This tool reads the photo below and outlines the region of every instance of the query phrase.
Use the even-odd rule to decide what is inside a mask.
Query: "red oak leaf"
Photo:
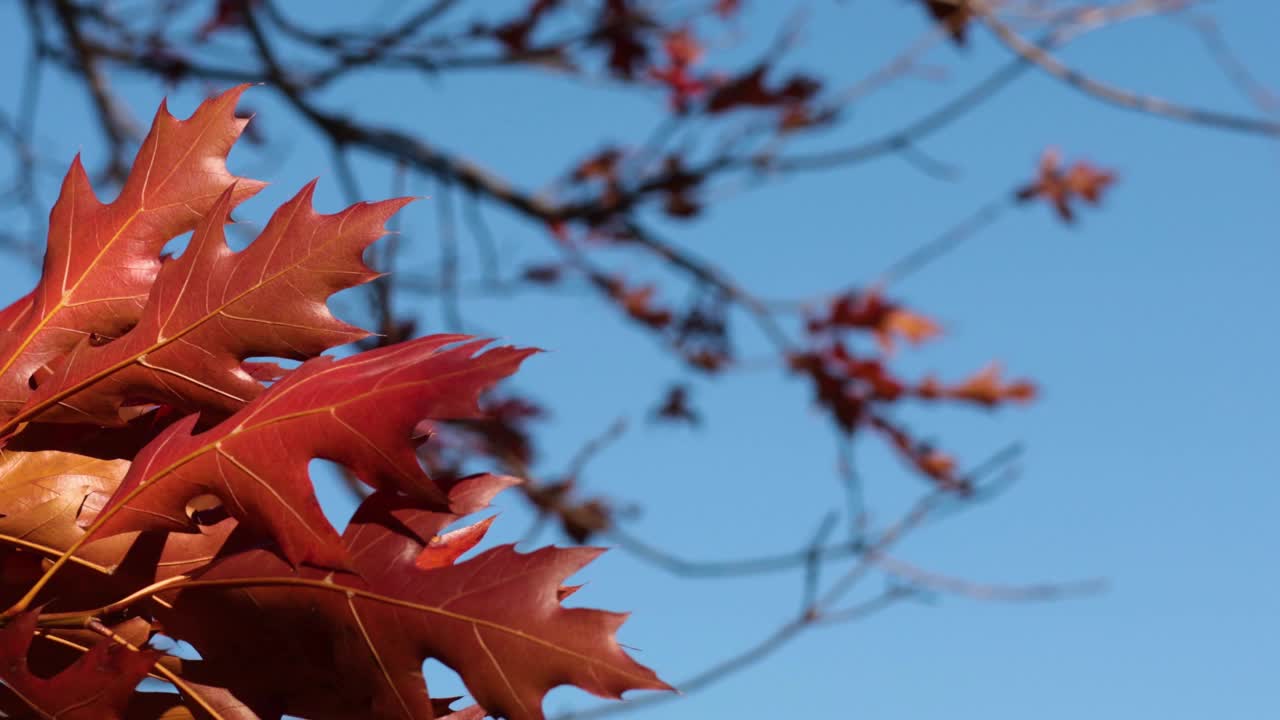
[[[236,187],[227,203],[233,206],[258,191],[263,184],[234,176],[225,167],[225,157],[248,121],[235,116],[234,107],[245,85],[203,103],[188,120],[178,121],[162,105],[118,197],[106,206],[97,201],[79,158],[73,164],[50,216],[48,242],[42,277],[34,292],[29,309],[0,340],[0,417],[11,418],[31,393],[30,378],[90,334],[115,338],[139,321],[142,303],[161,265],[160,251],[170,239],[193,229],[229,187]]]
[[[1067,223],[1074,222],[1075,216],[1073,205],[1077,198],[1094,205],[1099,203],[1103,193],[1116,179],[1114,173],[1097,168],[1085,161],[1078,161],[1064,171],[1061,165],[1060,154],[1054,149],[1050,148],[1041,157],[1038,178],[1017,190],[1016,197],[1020,202],[1042,199],[1051,204],[1061,219]]]
[[[98,348],[84,340],[45,378],[16,418],[121,425],[120,409],[126,402],[144,400],[168,405],[186,412],[205,411],[207,420],[233,413],[264,390],[262,383],[243,368],[249,357],[278,357],[305,360],[331,347],[362,339],[368,333],[333,318],[324,302],[330,294],[378,277],[361,260],[364,248],[384,233],[383,223],[409,199],[355,205],[336,215],[319,215],[310,207],[314,182],[279,209],[257,240],[241,253],[233,253],[222,236],[235,189],[229,189],[202,220],[183,256],[166,264],[155,280],[137,326],[116,340]]]
[[[103,514],[102,536],[137,530],[191,531],[186,505],[193,497],[212,493],[245,528],[271,536],[290,562],[345,568],[349,560],[316,499],[306,467],[312,458],[325,458],[345,465],[372,488],[395,488],[430,506],[446,508],[446,491],[423,472],[418,463],[414,430],[421,420],[476,417],[478,395],[511,372],[533,351],[502,347],[475,355],[486,342],[455,335],[436,335],[366,352],[338,361],[323,356],[306,362],[234,415],[206,432],[192,435],[197,416],[191,416],[171,426],[139,454]]]
[[[245,124],[233,115],[239,89],[208,101],[186,122],[161,110],[116,201],[98,204],[77,162],[52,213],[44,273],[36,289],[0,313],[0,608],[0,716],[76,720],[277,720],[289,713],[319,720],[500,717],[541,720],[545,692],[565,683],[611,698],[631,689],[670,689],[625,653],[614,637],[624,615],[560,605],[576,588],[565,581],[594,557],[596,550],[547,548],[526,555],[504,545],[471,557],[493,519],[449,530],[514,479],[461,473],[481,452],[512,466],[526,466],[534,452],[525,424],[541,410],[513,396],[479,409],[479,397],[533,352],[453,334],[406,340],[414,324],[385,318],[375,348],[340,359],[316,355],[366,335],[329,314],[327,297],[374,277],[360,257],[404,200],[357,205],[330,217],[312,211],[309,187],[279,210],[257,240],[238,253],[222,237],[232,209],[259,186],[229,174],[224,158]],[[351,478],[375,489],[340,536],[322,512],[307,470],[314,459],[332,460]],[[583,541],[612,523],[611,507],[600,499],[574,500],[568,480],[543,494],[570,535]],[[420,673],[427,657],[457,669],[478,704],[457,710],[428,694]],[[650,290],[603,277],[591,278],[633,317],[666,330],[672,315],[651,306]],[[154,632],[193,642],[203,659],[167,658],[146,646]],[[177,695],[136,690],[147,672],[172,680]],[[693,322],[689,313],[679,332],[691,339],[710,335],[714,317]],[[164,245],[189,230],[195,231],[179,258],[161,255]],[[693,187],[681,172],[670,172],[666,192],[679,196]],[[622,238],[622,229],[584,220],[583,229]],[[637,42],[650,42],[651,26],[631,26]],[[305,361],[288,371],[270,357]],[[465,452],[449,453],[451,437],[464,440]],[[612,172],[602,163],[583,178]]]
[[[63,720],[122,720],[136,686],[149,672],[162,652],[149,649],[136,651],[104,637],[90,648],[71,665],[51,678],[38,677],[28,669],[28,656],[38,621],[38,611],[29,611],[12,618],[0,630],[0,681],[39,717]]]
[[[457,564],[418,563],[424,552],[434,556],[429,540],[460,515],[420,510],[402,496],[381,492],[366,499],[342,537],[356,574],[290,567],[269,551],[249,551],[221,561],[178,593],[166,631],[191,643],[202,654],[202,680],[214,680],[261,707],[317,719],[432,717],[433,709],[420,669],[424,658],[435,658],[457,671],[478,703],[493,715],[520,720],[542,720],[542,696],[553,687],[570,682],[592,693],[615,698],[627,689],[670,689],[660,679],[626,655],[613,636],[625,615],[561,606],[565,580],[600,553],[592,548],[544,549],[525,555],[506,544]],[[458,482],[450,492],[450,504],[464,513],[479,510],[510,480],[478,475]],[[220,622],[190,622],[195,618],[223,618]],[[234,623],[235,633],[225,632],[226,623]],[[477,537],[484,528],[463,531]]]
[[[1028,402],[1035,398],[1036,388],[1034,384],[1024,380],[1009,382],[1002,381],[1000,377],[1000,366],[993,363],[963,382],[950,386],[943,385],[933,378],[926,378],[917,389],[917,394],[928,399],[945,398],[963,400],[990,407],[1009,401]]]

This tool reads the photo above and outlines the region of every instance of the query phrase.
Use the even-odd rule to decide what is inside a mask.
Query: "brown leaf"
[[[33,452],[7,450],[0,454],[0,541],[55,558],[79,539],[84,533],[78,523],[83,507],[99,505],[112,495],[128,470],[129,462],[124,460],[106,460],[73,453],[52,450]],[[85,545],[74,556],[102,568],[108,568],[119,562],[132,539],[123,537]]]

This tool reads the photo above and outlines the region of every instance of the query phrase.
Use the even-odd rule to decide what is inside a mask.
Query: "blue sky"
[[[908,372],[960,376],[996,358],[1013,374],[1037,379],[1044,393],[1034,406],[995,413],[924,409],[906,414],[913,426],[974,462],[1015,439],[1026,444],[1019,483],[994,502],[927,527],[899,547],[902,559],[976,581],[1010,583],[1104,577],[1110,585],[1102,595],[1045,604],[988,604],[945,596],[932,605],[907,604],[860,623],[815,630],[723,683],[631,717],[683,719],[719,717],[989,718],[1259,718],[1280,713],[1274,674],[1280,659],[1280,580],[1272,554],[1280,542],[1276,359],[1280,337],[1273,315],[1280,299],[1280,144],[1107,108],[1034,72],[922,147],[961,171],[954,181],[933,180],[898,158],[787,180],[762,190],[732,193],[696,224],[669,227],[674,242],[712,259],[764,297],[794,297],[869,280],[904,252],[943,231],[1029,174],[1047,144],[1117,170],[1121,180],[1103,204],[1066,229],[1041,205],[1007,214],[952,256],[901,282],[900,297],[945,325],[945,338],[899,357]],[[546,437],[548,471],[563,466],[582,441],[624,416],[630,431],[590,465],[586,489],[642,506],[629,531],[693,557],[716,559],[778,551],[802,545],[823,513],[841,505],[832,433],[800,382],[769,371],[694,381],[694,398],[708,422],[694,430],[646,425],[644,415],[679,370],[648,337],[589,296],[527,294],[512,300],[464,300],[470,330],[549,350],[528,363],[515,384],[551,401],[555,415]],[[429,137],[529,186],[539,186],[586,149],[644,136],[665,109],[663,97],[532,73],[478,73],[425,80],[375,74],[335,87],[327,100]],[[801,583],[795,573],[734,580],[677,580],[620,552],[610,552],[582,573],[582,604],[634,611],[621,638],[673,683],[761,638],[797,610]],[[1193,33],[1175,21],[1134,22],[1084,38],[1063,57],[1110,82],[1203,106],[1257,113],[1220,73]],[[923,13],[906,3],[813,3],[796,60],[858,78],[924,31]],[[317,206],[334,212],[343,201],[327,150],[264,88],[244,96],[266,135],[286,149],[266,159],[238,150],[232,168],[273,184],[237,214],[257,223],[308,179],[321,176]],[[940,46],[929,59],[947,72],[941,80],[906,79],[864,101],[842,129],[807,142],[810,148],[840,147],[894,128],[984,76],[1006,58],[981,31],[966,53]],[[42,157],[62,167],[80,150],[92,168],[106,157],[83,90],[52,68],[42,79],[38,120]],[[1237,53],[1273,87],[1280,86],[1274,29],[1280,26],[1280,4],[1218,2],[1211,10]],[[878,520],[892,519],[923,487],[890,454],[865,442],[858,455]],[[11,112],[17,101],[27,47],[18,7],[0,5],[0,106]],[[406,272],[429,270],[437,254],[436,201],[428,197],[403,213]],[[507,270],[553,254],[544,233],[488,208]],[[124,75],[113,78],[139,118],[146,120],[166,90]],[[749,37],[765,38],[782,19],[779,4],[756,1],[740,27]],[[511,494],[491,537],[517,540],[529,525],[528,514]],[[390,193],[387,167],[357,157],[358,179],[370,199]],[[0,272],[5,299],[27,291],[35,271],[13,259]],[[318,26],[343,19],[340,3],[283,3]],[[597,701],[563,688],[548,697],[548,712],[591,706]],[[174,111],[185,116],[204,93],[195,83],[169,93]],[[438,302],[404,297],[420,304],[424,330],[443,329]],[[635,277],[660,277],[634,256],[617,262]],[[233,59],[237,46],[217,40],[209,51]],[[710,63],[742,56],[731,47],[711,52]],[[321,479],[322,495],[342,514],[330,481]],[[46,205],[54,199],[56,176],[41,184]],[[433,184],[414,180],[410,192],[433,196]],[[747,349],[760,346],[743,324]]]

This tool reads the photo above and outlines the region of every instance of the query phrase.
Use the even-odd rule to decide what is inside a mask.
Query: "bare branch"
[[[1047,50],[1036,44],[1029,42],[997,17],[985,0],[971,0],[970,4],[986,25],[1010,50],[1026,61],[1034,64],[1047,73],[1071,87],[1106,103],[1126,109],[1198,125],[1280,138],[1280,121],[1247,117],[1179,104],[1159,98],[1138,93],[1106,84],[1064,64]]]

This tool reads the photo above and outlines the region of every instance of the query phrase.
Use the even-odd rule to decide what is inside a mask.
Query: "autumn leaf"
[[[670,93],[670,103],[673,110],[678,113],[686,112],[694,99],[706,92],[708,85],[704,79],[693,73],[692,66],[699,61],[703,53],[702,47],[688,28],[683,28],[667,34],[662,40],[668,64],[664,67],[650,67],[649,72],[650,77],[667,87]]]
[[[693,196],[705,179],[705,174],[687,169],[682,158],[678,155],[673,154],[666,157],[663,162],[662,181],[654,186],[664,193],[664,210],[669,216],[686,219],[699,215],[703,205]]]
[[[0,457],[0,596],[14,602],[52,561],[73,548],[69,566],[58,573],[41,597],[50,611],[106,605],[150,583],[204,566],[213,559],[235,522],[229,521],[218,528],[201,528],[202,533],[126,533],[79,544],[91,524],[119,486],[130,465],[128,460],[98,457],[109,443],[124,451],[146,433],[146,428],[104,429],[87,428],[77,432],[83,454],[47,448],[67,444],[66,437],[29,430],[9,440]]]
[[[652,301],[657,289],[652,285],[628,287],[623,279],[615,276],[595,275],[591,279],[607,295],[616,302],[628,316],[640,323],[654,329],[662,329],[671,323],[673,315],[669,310],[656,306]]]
[[[30,396],[32,375],[89,336],[116,337],[137,323],[144,300],[161,265],[160,251],[169,240],[194,228],[230,186],[236,188],[229,202],[234,205],[257,192],[263,183],[236,177],[226,169],[225,157],[248,121],[235,117],[234,107],[245,85],[203,103],[189,119],[179,122],[162,105],[118,197],[108,205],[98,202],[79,158],[72,164],[50,216],[48,242],[42,274],[27,311],[12,324],[12,331],[0,338],[0,417],[12,417]]]
[[[964,381],[950,386],[944,385],[932,377],[924,379],[916,391],[919,396],[930,399],[947,398],[966,401],[992,408],[1004,402],[1029,402],[1036,397],[1036,388],[1033,383],[1023,380],[1007,382],[1001,379],[1001,367],[994,362]]]
[[[206,432],[192,434],[198,417],[190,416],[169,428],[140,453],[103,515],[102,535],[139,530],[191,531],[186,503],[202,494],[214,494],[242,525],[273,538],[290,562],[341,568],[349,563],[336,533],[320,509],[306,467],[313,458],[324,458],[345,465],[372,487],[400,490],[431,506],[446,508],[446,492],[422,471],[417,460],[414,429],[421,420],[476,417],[478,394],[513,371],[533,351],[502,347],[475,355],[486,342],[455,335],[437,335],[367,352],[341,360],[323,357],[306,362],[234,415]]]
[[[1078,161],[1063,170],[1060,154],[1051,147],[1042,154],[1037,178],[1016,191],[1015,197],[1020,203],[1040,198],[1051,205],[1064,223],[1072,223],[1075,219],[1074,204],[1078,199],[1095,206],[1100,202],[1103,194],[1116,178],[1114,173],[1096,167],[1086,161]]]
[[[7,450],[0,453],[0,541],[55,558],[81,538],[84,532],[77,522],[86,503],[93,507],[95,495],[102,503],[113,494],[130,466],[126,460],[108,460],[67,452],[52,450],[29,452]],[[78,562],[86,563],[105,572],[122,557],[130,541],[124,537],[86,545],[74,555]]]
[[[624,615],[559,605],[575,588],[563,583],[598,551],[548,548],[525,555],[503,545],[463,561],[480,544],[493,518],[454,530],[446,526],[480,509],[513,478],[462,475],[459,468],[480,454],[514,465],[531,460],[533,444],[524,426],[541,409],[512,395],[481,412],[478,398],[534,352],[454,334],[406,340],[413,324],[394,325],[379,347],[338,360],[320,353],[368,335],[329,313],[328,296],[376,277],[361,257],[405,199],[355,205],[332,216],[311,209],[312,184],[278,210],[254,243],[234,253],[223,236],[233,208],[259,186],[228,173],[224,158],[245,124],[233,115],[240,88],[206,102],[188,121],[176,121],[162,108],[118,199],[98,204],[77,162],[53,211],[44,273],[35,290],[0,311],[0,602],[0,715],[75,720],[277,720],[290,711],[313,718],[541,718],[541,699],[550,688],[569,683],[610,698],[632,688],[669,689],[653,673],[628,657],[613,637]],[[375,490],[341,536],[322,513],[307,468],[316,458],[334,461]],[[421,662],[429,656],[458,669],[479,704],[452,710],[453,698],[431,698],[421,679]],[[584,540],[611,521],[607,504],[590,499],[560,508],[567,531]],[[601,278],[602,288],[633,317],[662,326],[645,290]],[[203,659],[183,660],[146,647],[154,633],[192,639]],[[169,679],[179,694],[136,691],[147,672]],[[195,231],[179,258],[161,257],[163,245],[189,229]],[[680,173],[670,174],[671,194],[692,189]],[[450,457],[450,436],[472,442]],[[288,370],[270,358],[305,361]]]
[[[863,292],[846,292],[830,300],[824,314],[810,317],[807,323],[807,329],[812,335],[842,329],[856,329],[872,331],[883,352],[892,352],[895,340],[902,339],[913,344],[920,344],[941,334],[941,327],[929,318],[909,310],[885,298],[878,288],[873,288]]]
[[[966,495],[972,491],[972,486],[969,480],[960,476],[955,458],[928,443],[916,440],[905,430],[882,416],[874,415],[869,418],[869,424],[887,438],[889,442],[910,465],[937,485],[940,490]]]
[[[913,344],[920,344],[935,337],[941,333],[941,327],[931,319],[922,315],[906,310],[900,307],[896,307],[889,311],[880,326],[876,328],[878,341],[884,351],[888,352],[892,350],[894,338],[901,338]]]
[[[324,303],[330,294],[377,277],[361,260],[363,249],[384,233],[383,223],[409,199],[355,205],[335,215],[320,215],[311,208],[314,181],[278,210],[257,240],[241,253],[230,251],[223,234],[236,190],[230,187],[201,221],[185,253],[160,271],[136,326],[119,339],[99,347],[83,339],[39,386],[16,419],[121,424],[121,405],[142,400],[169,405],[186,412],[204,411],[207,419],[230,415],[263,391],[263,384],[242,365],[249,357],[311,358],[331,347],[359,340],[368,334],[333,317]]]
[[[821,90],[821,82],[807,75],[795,74],[776,87],[769,87],[765,78],[770,66],[761,64],[738,76],[721,83],[711,91],[706,103],[707,112],[714,115],[742,108],[760,108],[783,107],[806,103]]]
[[[0,679],[10,692],[41,717],[62,720],[124,720],[124,714],[134,690],[163,653],[150,649],[135,651],[104,637],[68,667],[50,678],[37,677],[28,667],[28,656],[37,626],[38,611],[29,611],[13,618],[0,629]]]
[[[576,543],[581,544],[588,542],[591,538],[613,526],[613,510],[607,502],[600,498],[576,499],[573,494],[577,486],[577,476],[568,476],[557,480],[544,482],[536,488],[528,488],[525,493],[540,515],[555,518],[566,535]]]
[[[526,555],[504,545],[457,564],[442,564],[430,541],[460,515],[422,510],[395,493],[379,492],[366,499],[342,537],[355,573],[332,573],[310,568],[292,568],[268,551],[241,553],[220,562],[178,591],[168,630],[193,644],[202,653],[202,679],[215,681],[263,707],[320,720],[358,716],[373,718],[434,717],[420,670],[424,658],[436,658],[459,673],[475,700],[493,715],[520,720],[542,720],[542,695],[557,685],[571,683],[601,696],[616,697],[628,689],[671,689],[627,656],[613,636],[625,615],[560,606],[564,580],[601,552],[590,548],[545,548]],[[511,480],[478,475],[455,484],[448,504],[465,512],[477,512]],[[484,524],[464,529],[469,541],[483,534]]]
[[[439,423],[425,423],[418,429],[431,439],[419,448],[419,454],[425,462],[429,471],[440,470],[443,476],[462,476],[460,467],[465,460],[479,456],[494,458],[501,466],[528,467],[535,461],[535,449],[530,426],[532,422],[546,417],[548,411],[528,398],[513,396],[496,396],[492,394],[485,398],[481,415],[476,418]]]
[[[570,178],[575,182],[583,182],[589,180],[603,180],[609,182],[616,182],[618,165],[623,157],[623,152],[617,147],[606,147],[590,156],[576,166],[570,174]]]

